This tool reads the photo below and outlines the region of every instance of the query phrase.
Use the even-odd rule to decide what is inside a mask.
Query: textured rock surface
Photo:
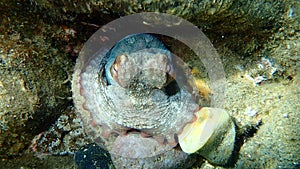
[[[41,102],[40,100],[46,91],[57,91],[58,88],[47,90],[44,86],[40,96],[29,92],[28,88],[23,91],[22,81],[35,84],[42,86],[50,84],[54,85],[61,82],[50,80],[53,72],[46,74],[46,78],[38,78],[31,80],[24,79],[24,69],[32,68],[36,73],[33,77],[39,77],[40,73],[36,69],[46,73],[51,66],[55,75],[61,66],[53,64],[59,62],[71,72],[68,67],[75,64],[74,56],[71,63],[61,56],[66,45],[69,53],[74,54],[81,48],[77,46],[78,42],[85,42],[92,33],[100,26],[120,16],[138,11],[166,11],[183,16],[201,28],[210,39],[220,54],[226,72],[228,84],[226,109],[233,117],[236,123],[239,136],[236,142],[236,154],[229,168],[270,168],[274,167],[291,168],[299,168],[299,126],[299,102],[299,52],[299,30],[299,1],[288,1],[202,1],[191,3],[182,1],[175,3],[167,1],[163,4],[157,1],[146,1],[140,5],[123,1],[118,4],[114,4],[110,1],[102,1],[97,4],[93,1],[77,2],[32,1],[14,2],[6,0],[0,2],[1,19],[0,33],[1,39],[1,51],[1,65],[15,65],[11,67],[1,67],[1,113],[1,134],[0,139],[5,151],[11,155],[16,154],[30,143],[29,139],[33,130],[24,130],[24,121],[20,114],[28,114],[35,104],[37,110],[48,104],[58,92],[53,93]],[[0,166],[7,168],[43,168],[74,168],[73,157],[65,156],[46,156],[43,160],[24,153],[21,158],[8,159],[3,157],[0,162]],[[200,67],[201,63],[195,61],[192,52],[181,44],[180,48],[171,41],[167,41],[167,47],[176,54],[184,53],[186,61],[192,67]],[[271,70],[257,63],[264,61],[263,57],[271,62],[273,67],[277,69],[276,73],[270,75]],[[216,167],[200,159],[194,168],[212,168]],[[68,29],[60,27],[64,25],[77,30],[77,37],[75,38],[65,33]],[[47,108],[41,111],[41,115],[54,113]],[[266,79],[259,82],[259,75],[267,75]],[[17,102],[16,107],[5,107],[13,102]],[[17,116],[8,115],[4,110],[9,110]],[[28,61],[31,56],[36,56],[40,59]],[[62,92],[57,95],[65,98],[68,94]],[[198,72],[196,76],[202,78],[206,75]],[[20,52],[22,57],[14,57],[16,52]],[[44,125],[34,125],[42,128],[34,132],[39,133]],[[68,72],[62,77],[56,77],[66,80]],[[44,68],[40,70],[37,64]],[[73,46],[70,52],[69,46]],[[29,63],[36,65],[31,67]],[[8,91],[8,95],[2,91]],[[51,104],[58,110],[55,104]],[[5,77],[14,78],[9,80]],[[6,84],[2,81],[11,82]]]
[[[44,131],[35,136],[30,145],[28,151],[38,156],[53,155],[64,155],[73,154],[81,147],[92,142],[86,135],[82,126],[82,121],[75,112],[75,110],[68,108],[62,114],[52,126],[46,131]]]
[[[216,24],[224,31],[231,31],[235,32],[241,30],[252,27],[254,29],[264,29],[272,26],[276,20],[281,19],[279,14],[284,12],[285,3],[278,1],[274,2],[254,0],[256,1],[241,1],[243,0],[235,1],[231,0],[213,1],[204,0],[188,1],[178,1],[174,2],[173,0],[160,1],[152,0],[140,0],[133,1],[125,0],[119,1],[107,0],[101,1],[95,0],[91,0],[76,2],[65,0],[58,2],[35,0],[35,4],[49,10],[50,14],[60,16],[64,13],[71,12],[87,14],[97,12],[105,13],[109,14],[126,15],[139,12],[162,12],[183,17],[199,25],[206,27],[215,27],[216,23],[221,22],[227,17],[229,22],[225,22],[221,24]],[[240,25],[233,30],[232,23],[239,23]],[[59,6],[63,6],[63,8],[58,8]]]
[[[96,144],[87,144],[78,150],[75,155],[76,168],[79,169],[92,168],[109,169],[113,169],[113,163],[111,159],[111,156],[108,151],[107,151]]]
[[[53,124],[62,112],[72,102],[68,99],[71,95],[68,80],[70,71],[72,67],[65,55],[60,53],[57,49],[52,48],[51,40],[50,36],[56,34],[54,30],[58,27],[43,27],[43,20],[35,20],[25,15],[26,11],[20,12],[18,16],[11,15],[10,10],[17,10],[18,6],[14,6],[6,7],[2,1],[0,10],[2,14],[0,22],[0,108],[0,131],[1,135],[0,140],[0,157],[17,155],[21,152],[30,144],[30,140],[37,134],[43,131]]]

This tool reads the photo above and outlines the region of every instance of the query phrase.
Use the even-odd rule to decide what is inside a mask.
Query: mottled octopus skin
[[[111,76],[109,72],[111,72],[109,70],[112,66],[119,55],[124,54],[128,54],[147,49],[148,49],[149,52],[151,49],[160,50],[160,52],[164,54],[171,60],[171,56],[170,51],[168,51],[164,44],[159,41],[158,39],[151,35],[147,34],[138,34],[134,35],[130,35],[124,38],[113,47],[106,55],[110,57],[107,58],[107,62],[105,65],[105,74],[109,83],[112,84],[116,84],[115,83]]]
[[[81,114],[87,133],[92,136],[95,142],[97,142],[112,153],[123,157],[138,158],[144,158],[158,155],[170,150],[178,143],[177,136],[178,134],[186,124],[192,121],[194,112],[198,107],[192,95],[189,91],[188,86],[180,85],[180,89],[176,94],[168,95],[164,89],[168,85],[167,76],[172,76],[174,71],[174,60],[170,53],[162,43],[155,37],[149,34],[135,34],[124,38],[108,51],[102,51],[94,56],[81,72],[74,76],[76,84],[80,91],[79,93],[74,92],[75,97],[81,97],[81,99],[75,99],[76,106],[83,106],[78,109],[84,111]],[[134,148],[132,145],[139,145],[140,150]],[[75,76],[79,76],[77,81]]]

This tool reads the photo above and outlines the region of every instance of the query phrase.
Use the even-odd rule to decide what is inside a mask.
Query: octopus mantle
[[[86,62],[81,61],[79,57],[73,78],[73,96],[76,107],[80,114],[83,121],[86,132],[101,146],[106,149],[112,154],[128,158],[142,158],[155,156],[170,150],[178,144],[178,135],[186,124],[195,121],[194,113],[199,107],[196,103],[195,99],[198,92],[191,85],[185,84],[190,82],[189,76],[181,72],[187,72],[179,58],[172,56],[163,43],[153,36],[149,34],[137,34],[128,36],[121,40],[110,50],[101,50]]]

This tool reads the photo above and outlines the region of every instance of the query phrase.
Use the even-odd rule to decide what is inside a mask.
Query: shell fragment
[[[200,154],[204,157],[209,161],[216,164],[223,164],[227,162],[231,155],[234,147],[235,133],[235,128],[233,123],[230,117],[226,111],[222,109],[216,108],[212,108],[204,107],[199,111],[195,113],[197,120],[192,123],[186,125],[181,133],[178,137],[180,146],[183,151],[187,153],[194,153],[196,152]]]

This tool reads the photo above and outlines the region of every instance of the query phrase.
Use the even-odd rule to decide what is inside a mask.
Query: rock
[[[51,39],[47,33],[56,34],[51,31],[56,27],[47,26],[42,23],[43,28],[37,23],[42,21],[29,16],[26,12],[21,10],[19,12],[23,12],[28,15],[19,16],[11,15],[12,9],[16,10],[17,6],[9,5],[12,3],[6,3],[9,7],[5,8],[1,8],[3,14],[3,18],[0,22],[0,87],[0,131],[1,135],[0,140],[0,157],[4,157],[17,155],[25,149],[30,143],[32,138],[37,134],[48,128],[56,119],[60,114],[70,103],[69,96],[71,96],[68,80],[68,76],[72,64],[69,64],[70,60],[56,49],[51,46]],[[34,30],[28,23],[36,25]]]

